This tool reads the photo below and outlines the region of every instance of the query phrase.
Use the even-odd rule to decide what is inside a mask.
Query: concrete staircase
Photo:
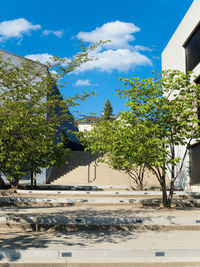
[[[120,171],[114,170],[107,165],[106,163],[102,163],[97,161],[98,157],[97,155],[92,155],[87,151],[73,151],[64,159],[69,162],[60,167],[53,167],[49,179],[48,183],[56,185],[82,185],[86,184],[99,185],[111,185],[132,186],[136,186],[135,182],[130,178],[128,174]],[[151,172],[146,172],[144,180],[144,185],[159,186],[159,184],[155,176]]]
[[[88,166],[78,166],[80,167],[76,167],[72,170],[68,172],[64,175],[61,176],[57,179],[50,183],[53,184],[63,185],[67,184],[69,185],[78,184],[82,185],[83,184],[87,184],[88,182]]]
[[[74,152],[70,152],[70,154],[65,157],[65,161],[66,163],[61,166],[52,168],[48,181],[48,183],[53,184],[73,184],[78,182],[76,177],[78,176],[79,178],[79,183],[77,184],[87,184],[88,169],[89,153],[90,152],[76,151]]]

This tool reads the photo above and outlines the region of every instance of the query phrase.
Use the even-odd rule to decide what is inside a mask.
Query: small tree
[[[137,131],[138,145],[138,157],[134,158],[135,163],[139,165],[145,164],[147,168],[154,172],[160,183],[163,194],[163,205],[170,208],[173,195],[175,182],[182,170],[184,161],[188,150],[192,142],[198,142],[200,137],[199,121],[197,115],[197,110],[199,103],[200,86],[192,82],[192,73],[185,74],[179,71],[165,71],[162,76],[153,77],[141,80],[138,78],[121,79],[125,86],[129,86],[129,89],[118,90],[118,94],[127,99],[126,105],[131,109],[124,113],[123,117],[127,124],[131,126],[133,133]],[[182,146],[184,150],[182,159],[177,155],[176,146]],[[170,186],[169,195],[167,195],[166,182],[166,173],[168,172],[170,180]]]
[[[138,185],[140,189],[143,189],[143,183],[144,175],[146,168],[145,164],[137,164],[134,157],[138,157],[137,148],[137,141],[136,137],[133,133],[131,127],[126,124],[124,120],[118,120],[112,121],[104,120],[106,121],[101,121],[96,124],[95,128],[89,131],[84,134],[85,142],[86,146],[94,153],[98,153],[102,156],[100,160],[106,163],[115,170],[119,170],[127,173],[134,182]]]
[[[114,117],[113,113],[113,109],[111,104],[108,98],[106,102],[107,103],[105,103],[103,112],[102,113],[102,120],[107,120],[112,121],[113,119],[113,115]]]

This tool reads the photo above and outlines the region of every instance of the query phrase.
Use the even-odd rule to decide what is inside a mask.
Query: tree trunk
[[[33,186],[33,172],[31,170],[31,190]]]
[[[0,187],[2,190],[5,186],[4,180],[3,180],[1,176],[0,177]]]
[[[166,190],[163,190],[162,188],[162,196],[163,200],[162,198],[163,204],[164,207],[168,207],[168,201],[167,194]]]
[[[12,177],[12,179],[7,179],[11,182],[10,183],[11,188],[15,188],[18,187],[20,178],[18,177]]]
[[[141,190],[143,190],[143,186],[144,176],[145,170],[145,166],[141,166],[140,173],[139,182],[140,180],[140,186]]]
[[[36,176],[35,172],[31,171],[31,188],[34,189],[32,188],[36,189]]]
[[[168,207],[171,207],[172,200],[174,191],[174,179],[172,179],[170,183],[170,189],[168,199]]]
[[[160,180],[161,187],[162,191],[163,205],[164,207],[168,207],[168,204],[167,191],[165,178],[165,174],[163,174]]]
[[[140,182],[140,188],[141,192],[143,189],[143,184],[144,183]]]

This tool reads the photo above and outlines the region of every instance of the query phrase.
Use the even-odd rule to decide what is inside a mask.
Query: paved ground
[[[200,227],[200,209],[194,208],[176,208],[170,209],[154,208],[131,205],[102,205],[98,206],[74,206],[64,207],[43,206],[39,205],[34,207],[28,206],[2,206],[0,210],[0,223],[6,222],[6,229],[0,227],[0,266],[5,262],[17,262],[21,263],[20,267],[25,266],[43,266],[39,265],[23,265],[26,261],[33,262],[48,262],[48,264],[54,262],[54,266],[59,262],[64,264],[63,266],[105,267],[110,266],[115,267],[126,266],[130,267],[137,266],[200,266],[200,231],[191,227],[190,230],[181,230],[181,225],[191,225],[195,224]],[[47,218],[50,223],[56,223],[59,218],[69,220],[75,218],[83,219],[83,223],[88,222],[93,222],[102,223],[106,219],[117,221],[123,219],[129,223],[132,218],[140,218],[146,223],[165,225],[169,224],[177,226],[177,231],[171,230],[165,231],[162,229],[155,231],[145,231],[139,228],[134,230],[127,228],[120,230],[104,228],[97,230],[65,231],[60,232],[51,230],[42,232],[23,230],[19,231],[4,219],[19,218],[21,219],[15,222],[21,224],[23,229],[23,222],[33,222],[35,218]],[[147,265],[141,265],[138,263],[146,261],[150,263]],[[17,193],[13,193],[10,197],[15,197]],[[69,265],[73,262],[77,265]],[[77,263],[85,263],[84,266]],[[101,266],[97,264],[103,262]],[[156,253],[162,253],[157,256]],[[127,265],[123,265],[126,261]]]
[[[127,205],[129,206],[111,205],[107,206],[83,207],[85,206],[77,207],[50,207],[52,206],[44,207],[40,206],[32,207],[17,207],[13,206],[5,207],[1,207],[0,212],[0,216],[6,215],[29,214],[34,214],[41,215],[45,214],[75,216],[94,216],[96,217],[107,216],[130,217],[135,215],[144,216],[148,216],[152,217],[157,216],[169,216],[173,217],[177,216],[186,217],[195,217],[200,219],[200,208],[170,208],[172,209],[163,208],[138,207]]]
[[[154,249],[200,249],[200,231],[158,231],[139,232],[125,231],[96,231],[62,232],[63,233],[56,232],[23,232],[1,233],[0,236],[0,249],[31,249],[35,248],[46,249],[46,248],[51,249],[106,249]]]
[[[177,231],[157,232],[153,231],[145,232],[138,232],[118,231],[114,232],[104,231],[81,231],[83,232],[64,233],[53,232],[51,233],[38,233],[28,232],[24,233],[20,232],[0,234],[0,267],[3,262],[17,263],[21,263],[20,267],[29,265],[22,265],[22,263],[36,263],[30,266],[42,266],[41,263],[45,262],[49,264],[44,266],[56,266],[56,263],[69,263],[61,266],[85,267],[92,266],[102,267],[109,266],[117,267],[124,266],[128,267],[139,266],[189,266],[199,266],[200,262],[200,233],[197,231]],[[69,265],[73,263],[76,265]],[[52,264],[54,261],[55,265]]]

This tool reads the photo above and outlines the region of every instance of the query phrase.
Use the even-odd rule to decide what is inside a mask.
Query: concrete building
[[[78,126],[79,131],[83,132],[92,130],[94,127],[95,123],[97,123],[101,118],[102,117],[92,116],[84,116],[83,118],[79,119],[76,121]],[[119,120],[120,118],[120,112],[115,116],[112,118],[115,120]]]
[[[98,122],[99,118],[95,116],[84,116],[84,117],[76,121],[78,126],[79,131],[83,132],[92,130],[94,128],[94,124]]]
[[[195,83],[200,83],[200,0],[194,0],[194,1],[186,14],[168,43],[162,54],[162,69],[165,70],[173,69],[183,71],[181,72],[193,71],[195,77],[194,80]],[[194,144],[190,150],[187,155],[184,163],[184,167],[177,180],[176,185],[181,187],[187,190],[197,190],[200,186],[200,144]],[[183,157],[184,147],[179,146],[176,150],[177,156]]]

